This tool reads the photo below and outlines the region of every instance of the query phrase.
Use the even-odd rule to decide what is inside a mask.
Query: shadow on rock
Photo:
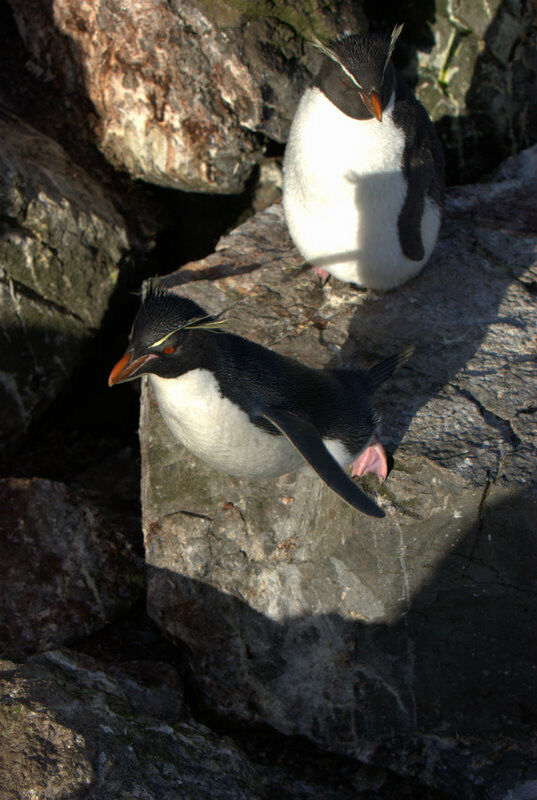
[[[534,378],[535,350],[532,333],[534,321],[533,304],[537,218],[534,201],[534,184],[521,176],[522,168],[516,180],[509,171],[495,183],[450,190],[440,239],[431,261],[419,275],[398,289],[383,293],[355,290],[358,303],[348,329],[348,338],[328,366],[351,366],[365,356],[372,360],[415,345],[416,351],[402,372],[380,390],[376,406],[385,416],[385,437],[393,449],[397,448],[414,421],[411,438],[420,453],[418,413],[431,399],[450,395],[453,412],[461,414],[459,452],[465,451],[464,419],[476,413],[486,425],[496,429],[496,437],[507,450],[517,445],[518,436],[510,421],[528,403]],[[423,435],[421,452],[442,453],[446,422],[437,419],[437,432],[425,446],[429,431]],[[537,154],[534,147],[525,153],[532,164]]]
[[[483,506],[480,517],[454,538],[425,584],[415,585],[404,608],[387,608],[387,597],[371,595],[367,613],[363,598],[368,590],[364,574],[349,575],[341,590],[362,600],[346,616],[333,612],[292,614],[293,596],[298,610],[308,589],[300,576],[304,569],[289,549],[287,565],[258,565],[263,579],[243,586],[240,580],[225,593],[207,582],[192,579],[176,570],[148,566],[148,608],[163,629],[191,647],[191,680],[207,713],[225,717],[230,724],[266,722],[285,734],[304,734],[322,746],[412,775],[458,798],[494,798],[506,795],[524,781],[537,780],[530,744],[537,716],[537,648],[534,631],[537,620],[537,604],[533,578],[537,562],[537,548],[534,537],[537,501],[534,491],[523,491],[504,500],[500,495]],[[415,579],[410,540],[400,566],[411,586]],[[287,614],[279,614],[278,591],[290,594]],[[322,593],[310,602],[311,609],[327,607]],[[261,614],[255,605],[268,609]]]

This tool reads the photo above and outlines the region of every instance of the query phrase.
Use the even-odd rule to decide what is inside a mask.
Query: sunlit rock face
[[[303,68],[304,37],[333,37],[341,28],[363,26],[363,13],[350,1],[311,7],[306,14],[300,2],[275,4],[269,16],[265,4],[205,3],[138,0],[126,4],[117,0],[80,3],[60,0],[51,4],[35,0],[29,4],[12,2],[17,23],[27,46],[43,70],[58,77],[74,93],[89,98],[97,115],[95,133],[100,149],[113,164],[146,181],[183,190],[226,193],[240,191],[265,148],[264,136],[284,142],[309,67]],[[311,52],[305,59],[310,68],[317,60]]]

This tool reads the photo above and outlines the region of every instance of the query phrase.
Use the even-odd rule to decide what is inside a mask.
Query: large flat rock
[[[259,482],[240,480],[213,471],[169,438],[147,384],[143,392],[141,427],[144,526],[150,613],[167,632],[190,646],[192,674],[209,708],[227,717],[264,722],[283,732],[304,735],[324,747],[412,774],[458,798],[499,798],[537,776],[530,743],[537,704],[536,645],[537,602],[535,587],[537,499],[536,468],[537,311],[534,293],[537,277],[535,183],[537,152],[535,148],[506,163],[493,182],[450,191],[443,233],[434,258],[421,275],[400,289],[386,293],[364,291],[333,281],[320,290],[290,243],[278,204],[260,213],[222,240],[213,255],[167,277],[167,283],[214,313],[224,310],[228,329],[316,366],[364,364],[414,343],[417,349],[411,361],[379,394],[375,405],[384,417],[383,438],[394,464],[384,486],[370,476],[363,482],[387,512],[385,520],[372,520],[350,509],[308,471]]]

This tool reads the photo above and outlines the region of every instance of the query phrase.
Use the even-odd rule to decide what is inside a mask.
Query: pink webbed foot
[[[368,473],[373,473],[377,475],[378,479],[382,482],[386,479],[388,470],[387,458],[385,450],[379,439],[375,436],[355,460],[352,465],[352,477],[356,476],[361,477]]]
[[[314,266],[312,269],[316,276],[319,278],[321,286],[324,286],[328,279],[330,274],[329,272],[319,267]]]

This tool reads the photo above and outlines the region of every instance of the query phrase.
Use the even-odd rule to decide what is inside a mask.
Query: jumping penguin
[[[387,474],[386,453],[377,436],[378,419],[368,399],[409,357],[410,351],[389,357],[368,370],[313,369],[241,337],[220,331],[221,320],[212,317],[193,301],[152,283],[135,319],[127,351],[110,372],[109,386],[149,374],[161,414],[174,437],[201,459],[218,470],[242,477],[266,478],[278,476],[302,468],[305,460],[328,486],[353,507],[371,516],[382,517],[385,513],[341,468],[353,464],[352,475],[360,476],[372,471],[383,481]]]
[[[432,124],[424,108],[413,95],[393,66],[391,56],[403,26],[399,24],[388,39],[379,36],[347,35],[325,46],[316,42],[324,57],[315,85],[304,92],[295,115],[284,157],[283,204],[289,232],[297,248],[324,282],[330,273],[340,280],[375,289],[389,289],[400,285],[418,273],[429,259],[436,243],[442,215],[444,184],[443,155]]]

